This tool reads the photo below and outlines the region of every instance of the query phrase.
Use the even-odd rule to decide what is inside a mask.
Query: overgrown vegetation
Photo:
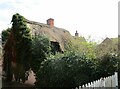
[[[86,55],[84,55],[80,53],[77,52],[77,53],[72,52],[72,53],[65,55],[61,57],[50,59],[42,62],[42,66],[41,64],[39,71],[36,73],[37,79],[36,86],[43,87],[74,87],[85,84],[86,83],[96,80],[102,77],[106,77],[111,75],[114,74],[115,71],[117,71],[117,65],[118,57],[117,57],[110,55],[105,55],[101,58],[99,59],[87,58]]]
[[[24,83],[25,79],[25,71],[27,71],[30,67],[29,63],[31,58],[31,42],[32,40],[30,35],[30,31],[27,27],[25,20],[25,18],[17,13],[18,14],[13,15],[12,19],[11,23],[12,21],[12,28],[2,32],[2,42],[5,42],[4,49],[4,56],[3,54],[4,60],[4,70],[6,73],[6,75],[8,79],[8,81],[11,81],[12,80],[12,76],[14,73],[16,81],[20,81],[21,77]]]
[[[66,52],[69,52],[67,53],[71,52],[75,52],[78,53],[76,52],[81,53],[85,55],[86,55],[87,58],[96,58],[95,47],[96,49],[97,43],[95,42],[90,42],[92,41],[89,42],[85,40],[84,41],[82,37],[78,37],[78,38],[73,39],[71,43],[67,44]]]
[[[2,45],[4,45],[7,40],[11,30],[11,28],[7,28],[7,29],[2,31]]]
[[[115,55],[107,54],[98,58],[96,55],[96,53],[95,49],[97,44],[93,42],[84,41],[80,41],[80,38],[76,38],[76,40],[72,40],[72,44],[66,44],[67,46],[66,50],[62,53],[58,53],[54,55],[53,54],[55,53],[51,53],[51,46],[49,38],[42,36],[36,35],[38,36],[31,37],[30,32],[30,31],[27,27],[24,17],[18,14],[14,14],[12,20],[12,28],[6,30],[2,32],[2,41],[6,43],[4,47],[4,69],[7,75],[8,80],[12,80],[12,76],[14,73],[16,77],[16,81],[19,81],[21,77],[24,82],[25,80],[25,72],[31,68],[35,73],[36,75],[36,81],[35,86],[44,87],[74,87],[79,86],[81,85],[100,78],[100,77],[104,77],[112,75],[115,71],[119,71],[120,73],[120,67],[118,66],[119,62],[119,57]],[[14,61],[15,65],[14,67],[12,63],[10,63]]]
[[[31,47],[32,51],[32,55],[31,58],[32,56],[31,64],[30,62],[33,71],[36,73],[39,69],[41,65],[41,62],[45,61],[46,59],[47,61],[47,57],[50,56],[50,49],[51,51],[50,46],[50,42],[48,38],[44,36],[40,36],[38,35],[34,37],[33,36],[32,42],[32,46]]]

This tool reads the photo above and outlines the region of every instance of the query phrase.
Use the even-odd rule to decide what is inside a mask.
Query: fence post
[[[119,73],[115,72],[115,78],[116,82],[115,80],[116,85],[116,89],[118,89],[118,74]]]
[[[108,87],[112,87],[109,89],[115,89],[113,88],[118,89],[118,74],[116,71],[115,74],[111,76],[109,76],[105,78],[105,77],[95,81],[87,83],[87,84],[80,86],[79,85],[79,89],[88,89],[86,88],[91,89],[95,89],[99,88],[97,89],[101,88],[104,89]],[[76,89],[78,89],[77,86]]]
[[[76,87],[75,89],[80,89]]]
[[[79,88],[80,89],[82,89],[80,85]]]
[[[0,76],[0,89],[2,89],[2,76]]]

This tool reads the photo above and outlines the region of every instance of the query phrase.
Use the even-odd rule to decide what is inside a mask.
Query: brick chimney
[[[47,20],[47,25],[51,25],[49,26],[52,27],[54,26],[54,19],[50,18]]]
[[[77,37],[79,37],[79,32],[78,34],[77,29],[75,35]]]

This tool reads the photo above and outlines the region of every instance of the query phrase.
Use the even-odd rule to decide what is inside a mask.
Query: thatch
[[[96,50],[97,56],[102,56],[109,53],[112,54],[118,54],[118,38],[106,38],[102,43],[97,46]]]
[[[70,42],[73,38],[71,34],[70,35],[69,31],[66,30],[61,28],[54,27],[50,27],[49,25],[41,23],[28,20],[26,20],[27,24],[31,31],[31,34],[34,35],[45,35],[46,36],[51,40],[49,41],[58,42],[62,51],[66,50],[65,49],[65,47],[66,43]]]

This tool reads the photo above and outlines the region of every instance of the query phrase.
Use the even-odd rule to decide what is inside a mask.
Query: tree
[[[72,40],[71,39],[71,43],[68,43],[66,50],[66,52],[70,53],[71,52],[75,52],[79,53],[79,52],[85,55],[86,55],[87,58],[96,58],[95,48],[96,48],[97,43],[96,42],[88,41],[87,41],[81,37],[77,38],[76,38]]]
[[[16,63],[21,65],[22,68],[22,65],[25,71],[29,70],[30,66],[29,61],[30,63],[31,57],[31,46],[32,38],[30,34],[30,30],[27,26],[26,21],[24,17],[17,13],[18,14],[13,15],[12,19],[11,23],[12,21],[12,30],[13,34],[14,46],[14,52],[13,52],[15,56]]]
[[[74,49],[73,51],[66,54],[62,55],[55,57],[50,58],[47,60],[42,62],[40,68],[39,66],[39,70],[36,73],[36,80],[37,78],[36,86],[43,87],[73,87],[71,88],[85,84],[89,82],[94,81],[101,78],[102,77],[111,76],[117,69],[117,64],[118,58],[112,55],[105,55],[99,59],[95,58],[91,58],[85,55],[78,52],[74,52]]]
[[[7,29],[2,31],[2,45],[6,43],[4,42],[6,42],[11,31],[11,28],[7,28]]]
[[[11,21],[12,23],[12,27],[10,32],[9,33],[8,38],[7,36],[7,32],[9,31],[4,32],[6,31],[3,31],[3,38],[2,38],[4,42],[7,38],[7,40],[4,47],[4,62],[5,60],[8,65],[9,63],[9,67],[6,68],[6,73],[8,68],[10,70],[12,71],[10,72],[14,72],[11,75],[14,73],[16,81],[20,81],[20,79],[21,77],[24,83],[25,74],[25,70],[26,71],[30,68],[30,64],[29,63],[31,59],[31,45],[32,39],[30,33],[30,29],[28,29],[25,18],[19,14],[17,13],[15,14],[14,14]],[[16,69],[20,71],[16,72]],[[14,63],[14,67],[13,65]],[[18,75],[19,74],[21,75]]]
[[[11,33],[11,29],[9,28],[7,29],[2,31],[2,39],[3,53],[3,71],[5,71],[7,79],[7,81],[11,81],[12,79],[12,75],[13,73],[11,63],[12,57],[11,50],[12,52],[12,47],[10,47],[12,44],[11,39],[9,38]],[[8,39],[9,39],[9,40],[8,41]]]
[[[47,59],[47,58],[50,54],[50,40],[45,36],[43,36],[37,35],[33,37],[32,42],[32,47],[31,45],[32,51],[32,55],[31,66],[34,72],[36,73],[39,69],[42,61],[48,60]]]

